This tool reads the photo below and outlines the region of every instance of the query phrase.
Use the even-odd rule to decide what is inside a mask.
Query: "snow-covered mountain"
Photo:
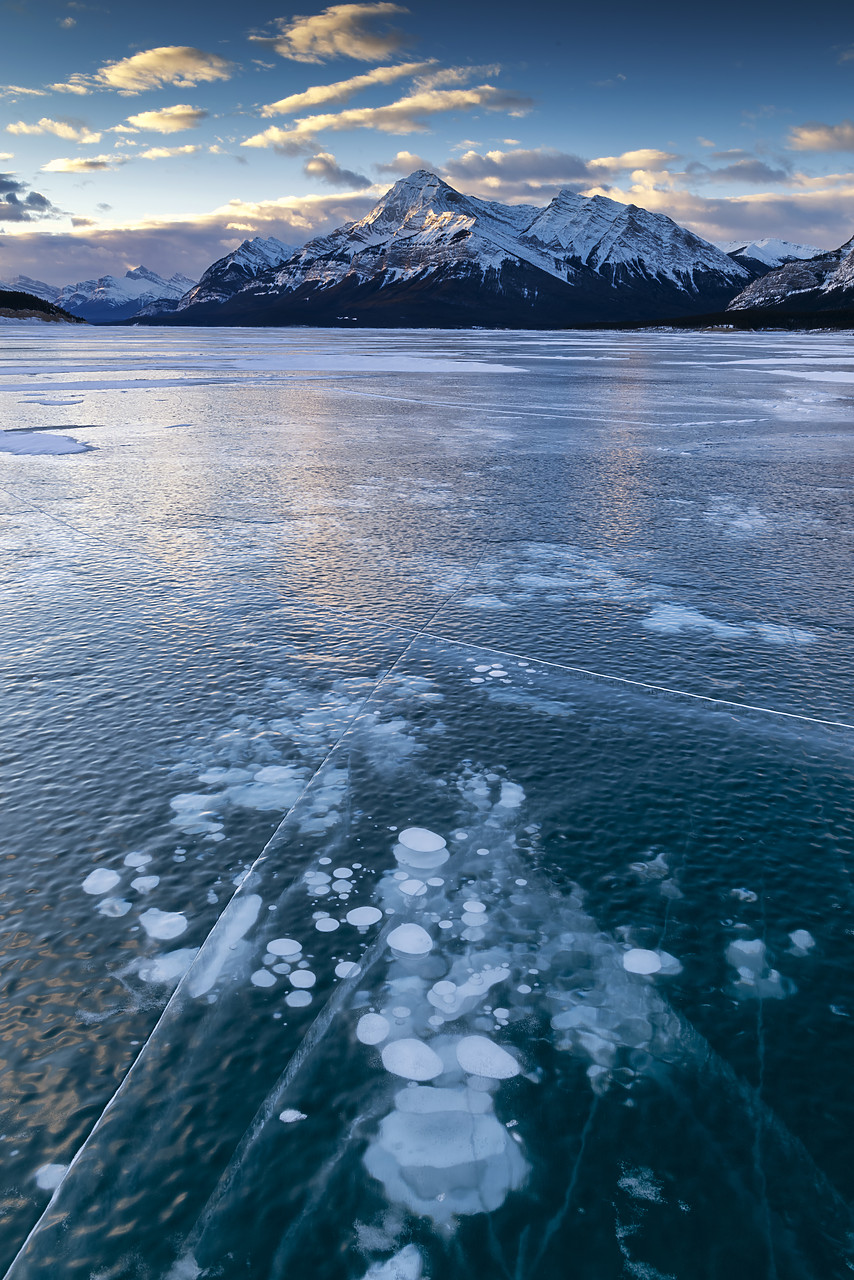
[[[18,275],[12,281],[6,282],[0,281],[0,289],[25,292],[52,303],[56,302],[61,291],[60,287],[51,285],[24,275]]]
[[[190,306],[223,302],[260,277],[281,266],[295,251],[294,247],[286,244],[273,237],[264,238],[258,237],[250,241],[246,240],[234,251],[213,263],[203,274],[199,281],[181,297],[175,310],[183,310]],[[156,305],[146,310],[146,314],[156,314]]]
[[[766,237],[754,241],[734,240],[716,244],[722,251],[749,268],[772,269],[789,262],[808,259],[820,255],[823,251],[815,246],[798,244],[771,237]]]
[[[537,327],[659,319],[719,310],[750,280],[752,273],[715,247],[666,217],[599,196],[585,197],[565,189],[548,206],[506,205],[463,195],[429,172],[418,171],[394,184],[366,217],[309,242],[276,267],[262,271],[225,300],[201,293],[203,281],[223,265],[215,264],[167,322],[230,324],[355,323],[392,326],[494,326]]]
[[[176,273],[168,281],[143,266],[127,271],[122,279],[109,275],[60,287],[51,286],[38,281],[28,281],[25,285],[25,277],[18,277],[14,285],[57,304],[72,314],[93,322],[104,322],[124,320],[137,314],[141,308],[156,301],[168,302],[180,299],[195,283],[187,277]]]
[[[805,261],[786,263],[748,285],[729,305],[728,310],[776,309],[793,315],[814,311],[842,310],[854,307],[854,236],[838,249],[820,254]]]

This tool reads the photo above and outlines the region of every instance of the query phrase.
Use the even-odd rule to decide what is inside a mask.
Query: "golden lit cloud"
[[[83,95],[98,89],[114,89],[124,96],[132,96],[145,91],[171,85],[181,88],[191,88],[200,83],[230,79],[234,71],[234,64],[219,56],[189,46],[162,46],[137,53],[127,58],[105,64],[93,75],[78,73],[71,76],[68,81],[50,85],[51,90]]]
[[[142,159],[152,160],[169,158],[177,156],[193,154],[201,149],[196,145],[185,145],[178,147],[154,147],[139,153]]]
[[[816,122],[810,122],[792,129],[788,139],[788,145],[790,149],[820,152],[839,151],[854,151],[854,122],[844,119],[840,124],[832,126]]]
[[[130,125],[140,129],[165,134],[173,133],[199,127],[202,121],[208,117],[208,111],[183,104],[170,107],[143,112],[127,118]]]
[[[664,169],[678,157],[674,154],[654,149],[639,149],[625,152],[620,155],[594,159],[589,162],[591,168],[614,172],[638,169],[645,169],[649,170]]]
[[[433,63],[429,61],[378,67],[369,72],[327,85],[313,86],[303,92],[294,94],[264,106],[261,112],[262,117],[291,114],[299,110],[327,103],[343,103],[362,90],[378,84],[387,84],[397,80],[413,76],[428,69]]]
[[[99,142],[102,136],[100,132],[93,132],[85,126],[62,120],[54,120],[46,117],[41,119],[35,124],[28,124],[22,121],[15,122],[6,126],[6,131],[16,135],[52,135],[68,141],[74,141],[84,144],[93,144]]]
[[[388,27],[383,20],[409,11],[399,5],[382,0],[376,3],[342,4],[330,6],[318,14],[277,20],[278,34],[268,37],[253,34],[250,39],[268,46],[285,58],[303,62],[320,62],[330,58],[343,56],[363,61],[375,61],[393,55],[405,42],[401,31]]]
[[[91,157],[60,158],[50,161],[42,167],[42,172],[61,173],[87,173],[113,169],[119,165],[125,163],[125,159],[121,157],[112,155],[100,155]]]
[[[351,108],[343,111],[299,118],[286,131],[274,126],[244,141],[243,147],[270,148],[292,153],[303,148],[308,140],[325,131],[341,131],[372,127],[381,132],[402,134],[428,131],[423,118],[450,111],[468,110],[479,106],[494,111],[506,111],[513,115],[522,115],[533,105],[531,99],[490,85],[483,85],[467,89],[421,90],[385,106],[370,108]]]

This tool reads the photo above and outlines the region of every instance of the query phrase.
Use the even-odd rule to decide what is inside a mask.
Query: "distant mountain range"
[[[728,312],[772,311],[794,316],[816,313],[845,312],[854,309],[854,236],[836,250],[820,253],[806,261],[790,261],[752,282],[729,304]]]
[[[772,324],[771,312],[807,314],[849,308],[854,304],[854,240],[832,252],[771,238],[712,245],[665,216],[605,198],[562,191],[546,206],[506,205],[461,194],[432,173],[420,170],[397,182],[365,217],[296,248],[273,238],[254,238],[209,266],[197,283],[177,274],[166,280],[145,268],[59,288],[19,276],[10,287],[30,292],[90,321],[172,325],[277,325],[549,328],[701,321],[739,313],[738,324],[749,324],[754,310]]]
[[[166,280],[143,266],[128,271],[122,279],[110,275],[61,287],[54,286],[20,275],[7,284],[0,282],[0,288],[24,292],[54,304],[75,316],[93,322],[117,322],[132,318],[145,306],[156,303],[164,308],[179,301],[195,283],[186,276],[177,274]]]
[[[241,274],[227,257],[206,272],[196,289],[169,310],[147,307],[147,323],[282,325],[288,324],[469,327],[550,327],[591,323],[653,320],[723,308],[756,274],[667,217],[600,196],[584,197],[568,190],[560,192],[545,208],[528,205],[509,206],[462,195],[433,174],[419,170],[393,186],[365,218],[311,241],[275,264],[260,263],[258,240],[240,246],[245,268]]]

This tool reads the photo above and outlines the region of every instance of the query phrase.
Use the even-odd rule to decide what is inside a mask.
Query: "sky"
[[[664,213],[714,243],[772,236],[828,249],[854,235],[854,4],[829,0],[795,8],[761,0],[685,3],[464,0],[385,1],[290,8],[272,0],[86,0],[0,0],[0,280],[23,274],[60,285],[145,265],[165,276],[179,271],[193,278],[248,237],[273,236],[293,246],[366,213],[392,182],[418,168],[428,168],[465,193],[503,202],[545,205],[564,187]]]

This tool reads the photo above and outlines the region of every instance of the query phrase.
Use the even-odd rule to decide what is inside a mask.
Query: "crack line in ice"
[[[750,711],[827,726],[854,730],[854,725],[845,722],[823,719],[761,706],[730,701],[619,676],[607,674],[545,659],[529,654],[503,649],[480,643],[469,642],[426,630],[430,625],[429,620],[420,633],[431,639],[451,645],[533,662],[540,666],[562,670],[597,681],[618,683],[675,697],[695,700],[732,708],[739,711]],[[436,612],[441,612],[445,606],[441,605]]]

